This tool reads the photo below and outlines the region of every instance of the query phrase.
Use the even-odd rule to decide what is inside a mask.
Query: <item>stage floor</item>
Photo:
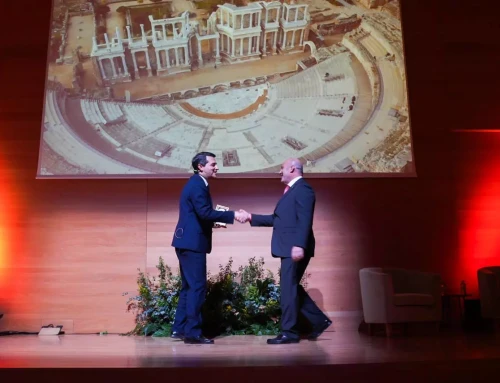
[[[379,336],[370,336],[354,331],[347,332],[326,332],[316,341],[302,340],[299,344],[283,345],[266,345],[266,339],[270,337],[241,336],[216,337],[214,345],[187,345],[180,341],[163,338],[111,335],[71,335],[51,336],[19,335],[0,337],[0,367],[29,368],[76,368],[108,367],[159,368],[265,366],[334,365],[351,365],[431,361],[436,362],[442,361],[451,362],[484,359],[500,359],[500,338],[492,334],[480,334],[468,335],[461,333],[442,333],[433,335],[387,338]]]

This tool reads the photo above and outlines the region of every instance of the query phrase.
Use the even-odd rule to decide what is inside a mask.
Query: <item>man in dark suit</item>
[[[172,339],[183,339],[186,344],[211,344],[215,341],[203,337],[201,327],[202,323],[201,310],[206,294],[206,255],[211,252],[212,244],[212,230],[214,222],[219,222],[232,224],[236,220],[242,219],[242,213],[231,211],[218,211],[213,209],[213,205],[209,189],[208,180],[216,177],[218,169],[214,153],[202,152],[193,157],[192,164],[195,174],[191,176],[181,193],[179,208],[179,217],[174,234],[172,244],[179,260],[182,282],[182,286],[173,326]]]
[[[328,318],[317,306],[300,284],[301,279],[312,256],[314,256],[315,240],[312,227],[315,204],[315,194],[313,189],[303,178],[303,167],[298,159],[288,159],[283,164],[280,171],[281,180],[286,186],[284,194],[278,202],[273,213],[269,215],[250,214],[242,210],[240,211],[245,214],[245,220],[250,222],[252,226],[273,227],[273,231],[271,243],[271,252],[273,257],[281,258],[281,272],[280,277],[282,317],[281,322],[281,333],[277,338],[268,339],[267,344],[279,344],[298,343],[300,339],[297,326],[299,311],[312,323],[313,330],[307,339],[316,340],[332,323]]]

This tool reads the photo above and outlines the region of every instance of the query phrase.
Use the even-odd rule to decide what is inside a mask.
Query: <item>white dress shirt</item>
[[[303,178],[302,176],[298,176],[288,183],[288,186],[291,188],[299,179]]]
[[[206,186],[208,187],[208,181],[200,174],[199,173],[200,176],[203,180]]]

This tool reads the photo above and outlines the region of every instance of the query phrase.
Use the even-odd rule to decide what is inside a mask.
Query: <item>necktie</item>
[[[284,194],[291,188],[287,185],[285,189],[284,188],[284,193],[282,194]]]

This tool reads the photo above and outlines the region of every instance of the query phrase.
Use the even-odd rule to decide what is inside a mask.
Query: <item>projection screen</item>
[[[292,157],[303,160],[305,173],[312,177],[373,176],[415,176],[408,104],[405,62],[399,0],[315,0],[279,1],[163,0],[116,1],[53,0],[37,178],[163,178],[183,178],[191,173],[191,159],[197,152],[206,151],[216,154],[220,172],[230,177],[274,177],[285,159]]]

